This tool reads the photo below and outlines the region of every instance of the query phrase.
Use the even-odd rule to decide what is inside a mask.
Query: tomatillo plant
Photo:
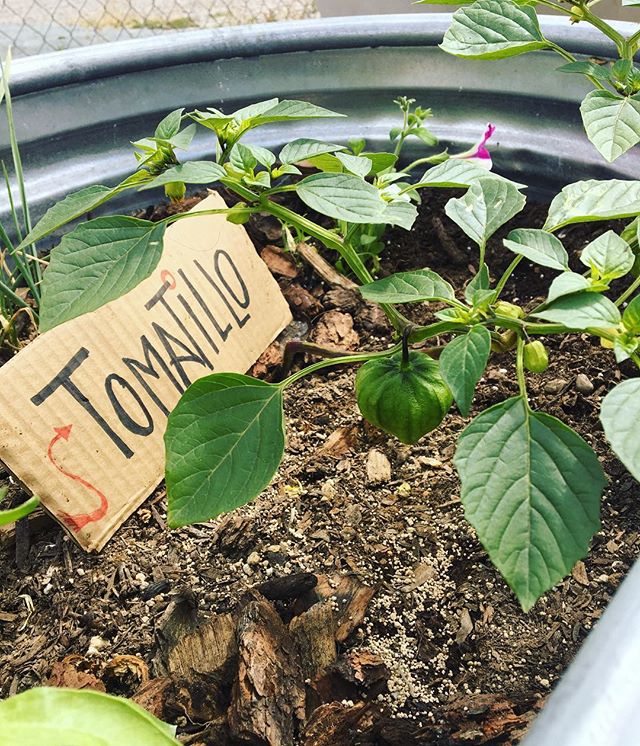
[[[640,68],[633,62],[640,45],[640,27],[627,37],[597,15],[596,0],[528,0],[522,3],[515,0],[481,0],[468,4],[460,0],[448,0],[448,4],[465,6],[453,13],[452,24],[445,34],[441,47],[444,51],[461,58],[478,59],[501,59],[532,51],[553,50],[567,62],[558,69],[565,73],[573,73],[587,78],[595,88],[583,99],[580,109],[585,129],[589,139],[607,161],[612,162],[632,147],[640,143]],[[544,37],[537,16],[537,6],[553,9],[568,16],[572,24],[586,23],[595,27],[614,44],[619,58],[611,64],[600,63],[592,59],[578,59],[565,49]],[[623,6],[640,6],[638,0],[622,0]],[[421,4],[438,3],[442,0],[417,0]]]
[[[235,206],[212,211],[238,223],[259,212],[273,214],[290,232],[312,237],[334,252],[360,283],[362,297],[381,306],[400,340],[389,349],[321,359],[273,385],[238,373],[217,373],[199,379],[188,388],[169,417],[165,440],[169,524],[173,527],[206,520],[247,503],[267,486],[279,466],[285,448],[284,391],[302,378],[332,365],[362,365],[355,379],[360,412],[374,424],[411,444],[440,424],[454,400],[463,417],[470,414],[475,390],[492,352],[515,354],[519,394],[478,414],[460,435],[454,461],[462,482],[461,497],[467,519],[526,611],[586,554],[591,537],[599,528],[599,508],[606,477],[593,450],[579,435],[557,419],[533,409],[527,397],[527,373],[544,370],[549,356],[539,336],[591,333],[611,348],[617,362],[628,359],[640,366],[640,279],[633,279],[635,230],[628,226],[622,237],[609,230],[582,250],[585,274],[571,272],[566,250],[555,232],[569,224],[640,216],[640,181],[584,181],[569,185],[552,201],[544,228],[511,230],[503,246],[514,258],[501,276],[495,278],[486,262],[487,241],[526,205],[521,186],[482,167],[491,164],[486,144],[494,128],[489,126],[478,146],[454,157],[442,152],[397,170],[397,153],[369,153],[360,139],[347,146],[313,139],[297,139],[277,153],[242,141],[245,133],[271,122],[341,116],[309,103],[272,99],[226,114],[216,108],[186,113],[180,108],[161,121],[153,136],[137,143],[139,169],[115,187],[96,186],[74,193],[49,210],[22,243],[32,243],[125,190],[164,187],[175,199],[184,193],[181,185],[219,183],[241,198]],[[159,263],[165,226],[178,219],[193,219],[208,212],[173,215],[157,223],[124,216],[101,217],[80,224],[53,250],[42,288],[41,327],[43,331],[110,301],[147,277]],[[478,248],[477,267],[465,288],[455,288],[430,268],[423,268],[375,280],[358,250],[365,226],[412,228],[420,188],[457,187],[465,192],[447,202],[444,210]],[[640,377],[616,385],[603,401],[601,416],[605,434],[617,455],[635,476],[640,478],[640,431],[635,427],[640,411]],[[502,299],[505,289],[523,257],[556,273],[543,303],[526,309]],[[391,137],[397,152],[408,135],[432,142],[424,132],[425,111],[400,98],[403,124]],[[176,152],[187,147],[197,125],[211,131],[215,160],[180,162]],[[399,309],[403,303],[437,303],[431,324],[413,326]],[[280,197],[292,192],[308,207],[334,221],[328,228],[280,203]],[[419,348],[437,337],[447,341],[437,360]],[[626,289],[614,301],[607,296],[612,281],[629,278]],[[409,176],[425,159],[430,167],[416,181]]]

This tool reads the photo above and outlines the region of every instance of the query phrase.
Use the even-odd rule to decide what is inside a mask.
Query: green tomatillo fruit
[[[542,373],[548,368],[548,354],[543,342],[536,340],[526,344],[524,347],[523,356],[524,367],[531,372],[536,373]]]
[[[361,367],[356,376],[356,393],[358,406],[364,418],[372,424],[393,435],[406,444],[414,444],[424,435],[437,427],[443,419],[452,404],[452,395],[440,373],[438,362],[421,352],[408,351],[404,354],[400,352],[384,358],[370,360]]]

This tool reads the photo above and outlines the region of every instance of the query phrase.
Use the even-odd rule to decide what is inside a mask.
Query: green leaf
[[[500,180],[489,178],[479,180],[471,186],[465,195],[459,198],[452,198],[445,206],[445,212],[471,239],[481,246],[505,223],[522,210],[526,201],[524,197],[513,184]]]
[[[172,167],[168,169],[150,181],[145,183],[139,187],[139,191],[155,188],[169,183],[178,182],[189,184],[208,184],[219,180],[227,175],[225,168],[214,162],[204,161],[190,161],[190,162]]]
[[[394,166],[397,160],[397,156],[393,153],[381,152],[362,152],[358,155],[366,157],[372,162],[372,166],[371,170],[373,174],[377,174],[385,170]]]
[[[532,229],[517,229],[510,232],[504,242],[505,247],[517,254],[521,255],[533,262],[546,267],[559,270],[568,270],[568,255],[561,242],[558,238],[544,230]]]
[[[178,746],[178,741],[174,739],[175,728],[157,719],[140,707],[129,700],[86,689],[48,688],[41,687],[29,690],[0,702],[0,721],[2,725],[2,746],[141,746]]]
[[[622,277],[632,269],[635,259],[634,255],[626,241],[612,231],[607,232],[590,242],[581,253],[580,259],[583,264],[591,269],[596,271],[599,276],[610,280]]]
[[[284,432],[282,388],[241,374],[220,373],[201,378],[189,387],[169,417],[165,436],[166,458],[166,479],[168,499],[168,523],[173,528],[192,523],[204,521],[245,504],[264,490],[277,470],[284,452]]]
[[[230,155],[230,161],[238,170],[251,172],[259,163],[269,169],[275,163],[276,157],[269,149],[254,145],[249,145],[239,142],[233,146]]]
[[[606,328],[618,326],[621,319],[619,310],[612,301],[598,293],[587,292],[563,296],[551,303],[543,310],[530,315],[555,323],[560,323],[570,329],[583,330],[590,328]]]
[[[398,202],[387,203],[380,218],[379,222],[388,225],[398,226],[410,231],[418,215],[417,207],[412,202],[396,201]]]
[[[437,300],[453,300],[455,296],[452,286],[435,272],[429,269],[423,269],[407,272],[400,272],[360,287],[360,292],[365,299],[379,303],[398,304]]]
[[[603,181],[595,180],[588,180],[576,182],[565,187],[552,201],[546,222],[543,228],[548,231],[554,231],[568,224],[629,217],[633,217],[640,214],[640,181],[612,179]]]
[[[283,100],[273,106],[258,114],[253,113],[245,119],[251,119],[251,126],[253,127],[269,123],[283,121],[291,121],[316,118],[344,117],[344,115],[307,102],[294,100]]]
[[[475,325],[466,334],[459,336],[446,345],[440,356],[440,372],[452,393],[458,407],[463,416],[468,416],[476,386],[486,367],[490,352],[491,338],[490,332],[483,326]]]
[[[640,416],[640,379],[632,378],[618,384],[606,395],[601,404],[600,419],[602,423],[606,437],[616,455],[636,480],[640,480],[640,431],[637,426]]]
[[[589,280],[582,275],[571,272],[564,272],[553,280],[549,288],[547,300],[550,303],[560,297],[583,291],[588,290],[590,286]]]
[[[557,72],[571,73],[575,73],[593,77],[603,82],[609,82],[610,80],[609,70],[607,65],[602,65],[589,61],[574,61],[557,68]]]
[[[630,334],[640,335],[640,295],[633,298],[625,309],[622,316],[622,320],[625,327]]]
[[[632,147],[640,142],[640,96],[622,97],[609,91],[597,90],[589,92],[582,102],[580,109],[585,129],[590,140],[600,153],[607,161],[612,162]]]
[[[155,130],[154,137],[158,139],[169,140],[179,132],[184,108],[180,108],[171,112],[159,122]]]
[[[547,47],[548,43],[542,35],[534,7],[522,6],[508,0],[479,0],[470,6],[460,9],[454,13],[450,27],[445,34],[441,47],[445,51],[459,57],[493,59],[504,58]]]
[[[490,275],[488,266],[484,263],[476,275],[471,280],[465,288],[465,299],[470,303],[474,304],[474,298],[479,291],[488,291],[490,288]]]
[[[117,188],[111,188],[100,185],[91,186],[69,195],[49,209],[17,248],[18,252],[25,247],[40,240],[64,225],[105,203],[118,192]]]
[[[297,184],[296,191],[303,202],[311,208],[332,218],[358,224],[383,222],[383,214],[387,204],[382,198],[376,188],[358,177],[348,174],[319,173],[305,178]]]
[[[372,168],[372,162],[369,158],[362,156],[356,156],[346,153],[338,152],[334,155],[340,162],[346,171],[362,178],[366,177],[370,172]]]
[[[506,181],[519,188],[524,188],[525,185],[511,181],[472,162],[462,159],[451,158],[446,161],[431,168],[424,173],[415,188],[432,187],[444,188],[469,187],[481,180],[489,178]]]
[[[51,252],[51,260],[43,278],[40,320],[40,331],[46,331],[66,321],[94,310],[128,292],[151,274],[161,258],[165,225],[125,216],[100,217],[82,224],[63,237],[61,243]]]
[[[280,152],[279,157],[280,162],[284,164],[294,164],[322,154],[332,153],[346,149],[342,146],[313,139],[301,138],[291,142],[284,146]]]
[[[460,436],[454,460],[462,483],[461,498],[467,519],[476,530],[493,563],[516,594],[523,609],[527,612],[540,596],[570,572],[575,562],[587,554],[590,538],[599,528],[600,497],[606,482],[603,471],[594,452],[580,436],[554,417],[530,410],[522,397],[514,397],[492,407],[476,417]]]

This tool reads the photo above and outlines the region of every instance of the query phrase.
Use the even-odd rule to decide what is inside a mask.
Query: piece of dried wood
[[[174,686],[173,681],[167,677],[163,677],[146,681],[135,693],[131,698],[134,702],[159,719],[166,719],[167,701],[175,696],[173,692]]]
[[[89,671],[82,668],[90,665],[81,655],[69,655],[61,661],[58,661],[53,664],[49,677],[46,682],[47,686],[82,690],[87,689],[102,692],[106,692],[105,684]]]
[[[337,650],[334,635],[334,612],[330,603],[326,601],[315,604],[307,611],[292,619],[289,626],[290,631],[296,643],[300,657],[303,679],[312,681],[322,674],[337,660]]]
[[[296,251],[302,259],[310,265],[323,280],[332,285],[340,287],[349,290],[357,290],[357,284],[339,272],[328,262],[320,255],[314,247],[306,243],[299,243],[296,247]]]
[[[367,480],[370,484],[378,484],[388,482],[391,478],[391,465],[386,455],[376,449],[372,449],[368,452],[366,464]]]
[[[327,438],[317,452],[319,454],[324,454],[339,458],[343,456],[355,446],[359,437],[359,430],[357,426],[345,426],[334,430]]]
[[[295,278],[298,274],[298,269],[295,262],[292,258],[290,254],[286,253],[279,247],[272,245],[267,245],[260,251],[260,255],[272,274],[291,279]]]
[[[239,653],[238,669],[229,710],[229,723],[232,736],[253,743],[266,744],[270,746],[294,746],[299,731],[305,720],[305,693],[300,661],[294,640],[271,604],[256,593],[255,598],[244,606],[240,613],[237,628],[237,638]]]
[[[324,313],[318,321],[311,335],[311,340],[322,346],[330,349],[351,350],[357,347],[360,341],[359,336],[353,327],[353,318],[348,314],[335,310],[331,310]]]
[[[377,589],[366,585],[354,575],[337,573],[331,576],[318,574],[316,587],[299,598],[293,608],[294,615],[299,614],[321,601],[334,601],[334,607],[338,609],[334,614],[334,635],[337,642],[344,642],[348,637],[363,621],[369,604]]]
[[[369,729],[377,717],[377,714],[370,703],[361,702],[352,706],[344,705],[339,702],[332,702],[320,706],[315,710],[305,731],[304,746],[353,746],[359,734]]]

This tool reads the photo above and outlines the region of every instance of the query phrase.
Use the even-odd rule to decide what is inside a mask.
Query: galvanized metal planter
[[[498,125],[495,169],[530,185],[533,196],[550,198],[562,185],[585,178],[636,178],[640,172],[640,154],[637,148],[611,165],[605,164],[584,136],[577,105],[585,91],[579,82],[554,73],[560,59],[552,53],[537,53],[498,62],[459,61],[437,49],[450,16],[422,14],[321,20],[176,34],[69,51],[17,61],[13,71],[14,108],[27,178],[27,190],[35,217],[67,193],[93,183],[113,184],[135,167],[128,142],[152,133],[158,120],[172,108],[216,105],[229,110],[268,97],[302,98],[347,114],[349,118],[290,125],[276,125],[256,131],[254,141],[273,148],[298,135],[344,142],[349,136],[364,135],[374,148],[384,148],[390,127],[398,120],[392,98],[405,94],[434,109],[433,130],[447,143],[463,149],[477,138],[488,120]],[[640,686],[640,634],[636,622],[640,608],[640,567],[635,567],[565,677],[526,740],[527,746],[630,746],[640,742],[635,695]],[[547,18],[543,25],[546,36],[575,53],[607,57],[613,51],[591,28],[570,28],[564,19]],[[194,142],[192,156],[201,158],[212,151],[212,141],[203,130]],[[120,207],[128,210],[154,200],[147,192],[129,195]],[[8,159],[8,136],[0,125],[0,158]],[[0,219],[6,220],[8,207],[0,193]]]

